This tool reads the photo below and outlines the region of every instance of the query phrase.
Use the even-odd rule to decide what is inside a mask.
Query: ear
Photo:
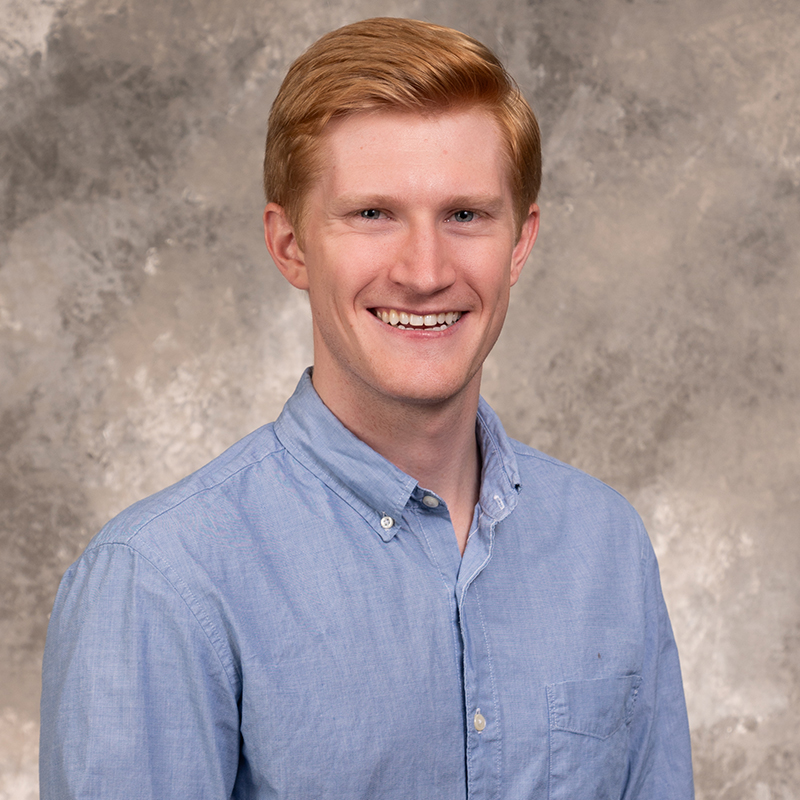
[[[511,271],[511,285],[513,286],[518,280],[524,265],[530,253],[538,235],[539,228],[540,212],[539,206],[535,203],[530,206],[528,215],[524,221],[521,230],[520,236],[515,246],[512,254]]]
[[[307,290],[309,286],[304,254],[297,237],[294,228],[283,207],[275,203],[269,203],[265,209],[263,218],[265,239],[266,245],[275,264],[290,284],[298,289]]]

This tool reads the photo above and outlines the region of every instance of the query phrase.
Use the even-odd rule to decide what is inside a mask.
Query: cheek
[[[497,249],[481,258],[480,263],[474,263],[469,271],[467,279],[471,283],[474,290],[488,302],[494,302],[500,305],[506,304],[512,283],[508,251]]]
[[[328,286],[330,291],[336,289],[336,294],[341,296],[353,293],[371,279],[380,269],[380,265],[386,261],[388,248],[382,248],[376,244],[360,242],[344,238],[334,246],[327,247],[314,253],[309,263],[310,280],[315,280],[321,286]]]

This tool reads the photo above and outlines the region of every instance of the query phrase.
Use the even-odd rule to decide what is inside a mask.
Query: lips
[[[461,318],[463,312],[457,311],[443,311],[435,313],[417,314],[391,309],[374,309],[373,314],[385,323],[402,330],[412,329],[434,331],[445,330]]]

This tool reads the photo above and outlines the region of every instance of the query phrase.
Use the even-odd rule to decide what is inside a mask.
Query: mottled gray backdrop
[[[287,65],[322,32],[376,14],[419,17],[461,28],[488,43],[506,60],[540,117],[546,146],[541,236],[513,297],[509,323],[485,371],[484,391],[515,437],[594,473],[627,495],[645,518],[657,551],[684,667],[699,800],[800,798],[800,4],[795,0],[471,0],[0,0],[0,800],[36,799],[37,712],[41,658],[47,618],[60,576],[103,522],[129,503],[174,481],[276,414],[311,356],[307,301],[286,284],[268,260],[261,232],[260,159],[268,108]]]

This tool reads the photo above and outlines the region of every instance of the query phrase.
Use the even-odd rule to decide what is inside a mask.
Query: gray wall
[[[260,159],[268,107],[288,63],[325,30],[375,14],[421,17],[460,28],[486,41],[505,59],[541,117],[546,161],[540,240],[514,293],[508,326],[485,371],[484,391],[515,437],[594,473],[627,495],[645,518],[660,559],[665,592],[682,654],[695,749],[698,798],[800,798],[800,410],[800,5],[794,0],[349,0],[329,2],[257,0],[0,0],[0,800],[35,798],[39,666],[49,609],[61,574],[103,522],[127,504],[170,483],[276,414],[311,356],[306,300],[283,282],[266,255],[261,232]]]

